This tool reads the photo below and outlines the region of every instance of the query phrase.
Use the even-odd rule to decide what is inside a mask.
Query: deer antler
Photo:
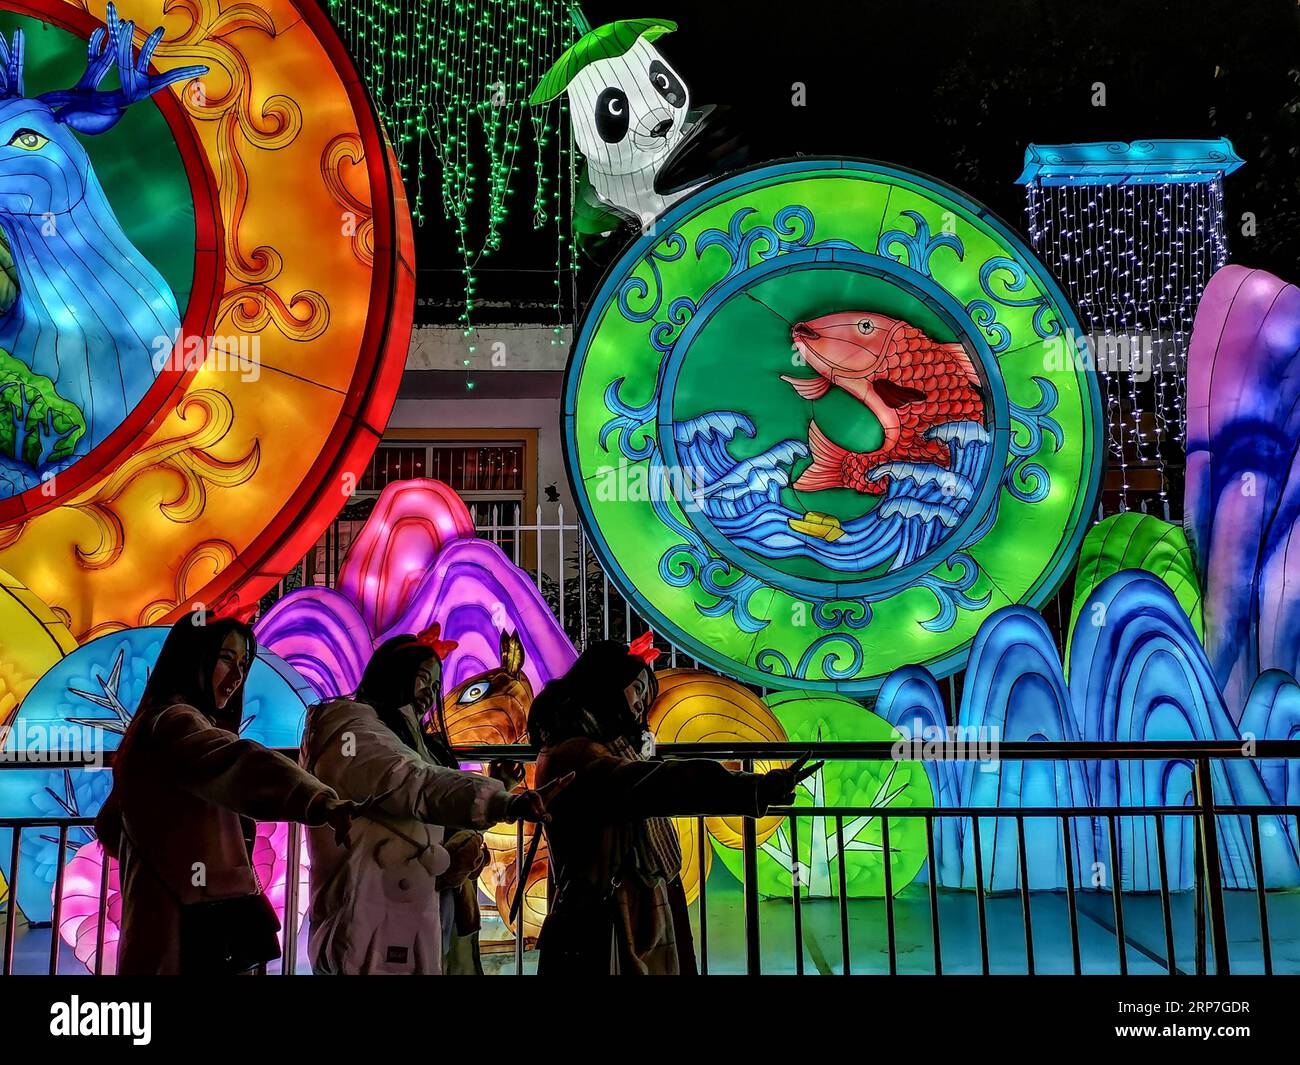
[[[0,64],[4,65],[0,72],[0,100],[24,97],[23,76],[24,36],[21,30],[15,30],[11,46],[0,33]]]
[[[133,53],[135,25],[133,21],[120,21],[113,3],[108,3],[105,26],[95,30],[88,42],[86,71],[73,88],[45,93],[38,98],[53,109],[55,119],[85,134],[99,134],[111,128],[131,104],[138,102],[171,85],[207,73],[208,67],[204,65],[183,66],[160,74],[148,74],[151,58],[165,31],[160,26],[146,40],[137,58]],[[120,86],[117,90],[104,92],[97,88],[115,64],[118,70]],[[19,46],[19,77],[21,77],[21,50]]]

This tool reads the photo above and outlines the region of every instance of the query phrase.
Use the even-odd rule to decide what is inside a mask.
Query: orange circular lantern
[[[111,130],[85,120],[67,144],[78,160],[78,179],[101,187],[115,236],[150,283],[157,321],[176,321],[174,336],[118,333],[89,345],[76,315],[65,315],[57,339],[88,351],[89,381],[42,376],[40,344],[17,332],[0,364],[52,412],[0,442],[11,478],[0,492],[0,563],[46,601],[81,640],[111,629],[156,624],[191,609],[249,612],[268,588],[306,553],[355,487],[391,412],[407,352],[413,307],[412,235],[399,174],[357,72],[322,7],[312,0],[271,0],[229,8],[213,0],[123,0],[112,10],[93,0],[0,0],[0,17],[26,24],[27,100],[56,137],[67,119],[46,116],[39,90],[68,90],[76,75],[47,68],[65,52],[86,65],[86,40],[104,33],[142,63],[156,87],[133,98]],[[154,358],[154,379],[127,391],[121,416],[100,414],[101,379],[129,359],[138,378],[140,358]],[[97,299],[119,316],[134,298],[127,288]],[[76,219],[67,211],[49,223],[62,235]],[[163,263],[167,247],[184,245],[184,262]],[[34,296],[31,280],[19,283],[18,299]],[[161,43],[145,37],[155,25],[163,29]],[[14,247],[18,275],[25,250]]]

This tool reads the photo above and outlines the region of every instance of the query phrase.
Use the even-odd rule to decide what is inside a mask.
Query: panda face
[[[625,55],[595,62],[580,70],[568,88],[577,144],[593,169],[609,175],[632,175],[657,166],[680,141],[689,105],[689,93],[677,73],[651,45],[641,38]]]

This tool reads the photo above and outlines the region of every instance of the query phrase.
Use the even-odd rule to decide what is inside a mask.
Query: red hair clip
[[[415,643],[431,648],[440,661],[445,661],[448,655],[458,647],[458,641],[440,639],[441,625],[435,621],[415,638]]]
[[[653,646],[653,633],[647,629],[645,633],[633,640],[629,646],[629,653],[634,656],[640,658],[649,666],[653,666],[654,661],[660,655],[661,651]]]

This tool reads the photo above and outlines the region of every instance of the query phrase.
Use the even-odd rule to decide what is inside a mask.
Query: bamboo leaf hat
[[[529,98],[529,104],[535,106],[549,102],[562,94],[579,71],[595,62],[625,55],[642,36],[649,42],[678,28],[674,21],[647,18],[617,21],[589,30],[564,52],[543,77]]]

